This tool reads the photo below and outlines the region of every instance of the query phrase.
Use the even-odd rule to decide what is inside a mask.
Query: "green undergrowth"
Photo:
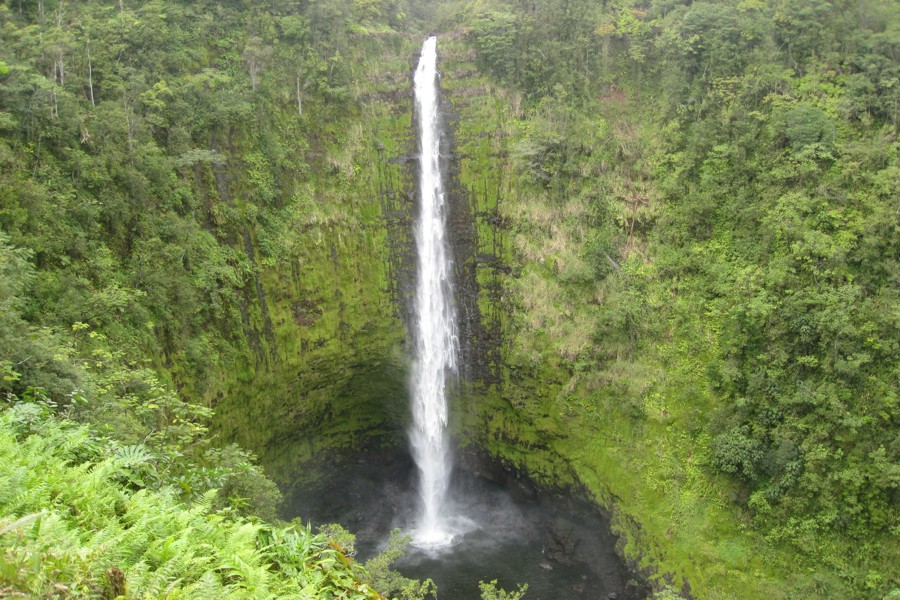
[[[370,587],[368,571],[345,556],[335,542],[300,525],[274,526],[226,511],[213,511],[215,491],[208,492],[191,504],[184,504],[172,488],[145,489],[140,483],[141,474],[152,468],[153,458],[142,446],[123,446],[91,432],[87,427],[52,417],[46,405],[21,402],[0,412],[0,541],[0,593],[7,597],[58,598],[331,598],[383,598]]]

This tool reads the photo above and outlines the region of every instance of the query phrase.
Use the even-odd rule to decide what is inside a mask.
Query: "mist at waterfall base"
[[[629,585],[629,573],[615,551],[615,540],[604,517],[585,506],[559,495],[541,494],[527,484],[507,475],[499,466],[472,467],[459,463],[452,475],[446,500],[447,514],[466,515],[452,524],[463,526],[454,543],[439,548],[408,546],[406,555],[392,567],[409,577],[435,580],[440,600],[474,600],[480,597],[478,581],[498,580],[498,586],[511,590],[526,582],[529,587],[524,600],[604,600],[611,596],[629,600],[647,597],[634,583]],[[366,452],[335,470],[328,484],[314,493],[297,489],[289,496],[284,517],[299,516],[315,525],[338,523],[357,535],[357,560],[363,562],[383,549],[393,528],[409,534],[417,527],[418,473],[409,454],[399,449]],[[491,469],[491,479],[479,474],[484,469]]]

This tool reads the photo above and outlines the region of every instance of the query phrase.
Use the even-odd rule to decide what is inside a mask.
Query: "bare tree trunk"
[[[42,138],[39,134],[37,137],[37,142],[35,154],[35,158],[33,172],[33,178],[37,178],[38,171],[41,163]]]
[[[132,154],[134,149],[133,130],[133,122],[130,107],[128,103],[127,99],[123,98],[123,103],[125,108],[126,116],[128,150],[130,155]]]
[[[64,38],[58,40],[55,51],[56,72],[57,80],[62,87],[65,83],[65,69],[64,64],[65,46],[62,41]],[[56,26],[59,31],[59,35],[62,35],[62,15],[64,3],[63,0],[59,0],[56,11]]]
[[[614,267],[616,271],[620,271],[621,267],[618,262],[613,259],[608,253],[604,251],[603,253],[604,255],[612,266]]]
[[[90,47],[88,42],[87,52],[88,66],[89,92],[90,94],[90,99],[93,107],[96,107],[92,79],[92,65],[90,57]]]
[[[604,37],[601,45],[602,69],[602,73],[605,81],[608,74],[609,52],[609,48],[610,42],[608,37]]]
[[[296,89],[298,108],[298,114],[302,116],[302,105],[301,86],[301,82],[299,74],[296,80]]]
[[[65,81],[64,59],[63,50],[62,48],[57,48],[56,59],[56,78],[60,85],[64,85]]]

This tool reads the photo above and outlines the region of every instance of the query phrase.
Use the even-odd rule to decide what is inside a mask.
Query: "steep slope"
[[[371,439],[390,440],[402,422],[405,408],[401,272],[408,272],[408,167],[403,157],[412,145],[407,74],[416,44],[390,28],[405,18],[398,6],[304,6],[289,1],[263,8],[240,4],[151,2],[133,6],[97,2],[59,3],[2,7],[2,169],[0,222],[12,245],[31,250],[36,271],[23,312],[29,322],[50,332],[78,358],[105,353],[103,361],[82,363],[89,373],[64,372],[65,361],[37,363],[27,342],[11,340],[5,364],[20,376],[5,387],[17,393],[38,385],[58,400],[119,368],[124,373],[150,366],[187,401],[216,408],[215,430],[259,454],[272,473],[286,486],[316,458],[324,471],[329,455]],[[96,420],[129,420],[104,409]]]
[[[615,2],[440,3],[450,35],[441,35],[443,84],[453,143],[452,219],[464,366],[453,426],[472,463],[485,455],[551,489],[577,490],[612,512],[624,552],[663,588],[706,598],[883,597],[897,590],[897,313],[897,8],[877,2]],[[161,456],[160,469],[186,500],[227,485],[224,505],[239,512],[271,511],[275,493],[243,451],[215,447],[206,427],[254,452],[284,489],[312,485],[357,449],[401,444],[407,394],[404,313],[410,291],[411,139],[409,73],[421,36],[398,33],[410,22],[396,2],[44,2],[0,4],[0,348],[1,390],[12,399],[42,402],[131,446],[145,445]]]
[[[700,597],[881,597],[897,588],[896,502],[897,342],[895,316],[897,232],[888,216],[896,207],[896,91],[880,77],[895,70],[897,13],[866,4],[841,13],[824,8],[815,17],[792,7],[713,4],[591,7],[587,2],[471,7],[453,17],[469,29],[448,54],[446,87],[459,116],[460,195],[469,201],[480,228],[466,267],[474,274],[484,340],[493,348],[476,376],[460,417],[462,436],[541,482],[584,484],[594,498],[614,511],[630,557],[655,570],[659,582]],[[789,32],[814,26],[823,36],[802,41]],[[841,32],[853,30],[851,41],[840,45]]]

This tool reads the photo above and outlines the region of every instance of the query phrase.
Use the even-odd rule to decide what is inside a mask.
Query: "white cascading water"
[[[418,257],[415,308],[416,318],[412,392],[413,425],[410,431],[411,450],[419,472],[419,493],[421,501],[421,511],[412,542],[419,546],[432,547],[450,544],[453,534],[448,528],[445,504],[452,466],[452,459],[446,434],[448,415],[446,392],[446,379],[456,368],[457,343],[451,281],[451,266],[446,238],[445,195],[440,168],[440,123],[438,105],[437,59],[436,38],[432,36],[425,41],[414,78],[415,98],[419,123],[420,157],[420,211],[415,232]]]

